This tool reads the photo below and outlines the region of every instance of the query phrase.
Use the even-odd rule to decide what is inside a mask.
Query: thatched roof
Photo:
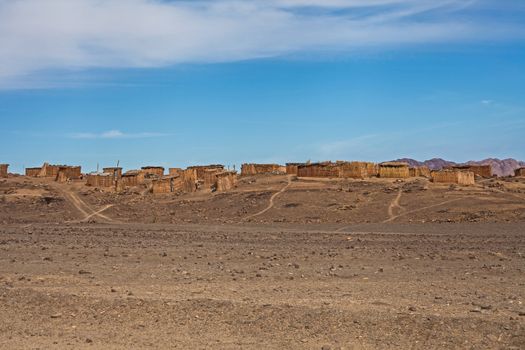
[[[408,167],[409,165],[408,163],[402,162],[384,162],[379,164],[381,165],[379,166],[384,167]]]

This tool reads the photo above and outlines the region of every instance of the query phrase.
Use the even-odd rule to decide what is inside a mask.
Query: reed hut
[[[297,166],[297,176],[302,177],[311,177],[332,178],[339,178],[339,168],[338,164],[330,162],[321,162],[319,163],[313,163],[301,165]]]
[[[472,172],[476,175],[481,177],[488,178],[492,177],[493,173],[492,172],[492,167],[489,163],[489,165],[471,165],[468,164],[464,165],[459,165],[450,167],[450,169],[455,170],[464,171],[468,171]]]
[[[8,170],[9,164],[0,164],[0,178],[7,178],[8,176]]]
[[[348,162],[338,161],[337,164],[339,168],[339,177],[344,178],[348,178],[363,179],[372,176],[375,172],[375,164],[368,162],[360,162],[356,161]]]
[[[409,164],[402,162],[385,162],[379,164],[379,178],[406,178],[410,177]]]
[[[414,167],[409,169],[410,173],[410,177],[421,177],[430,178],[431,176],[431,172],[429,168],[425,166],[421,166],[419,167]]]
[[[177,193],[182,191],[184,186],[182,178],[178,175],[174,176],[165,176],[159,179],[152,180],[152,193],[157,194]]]
[[[515,176],[518,177],[525,177],[525,167],[522,167],[515,170]]]
[[[205,174],[206,170],[211,170],[209,169],[220,171],[224,171],[224,165],[216,164],[212,164],[214,165],[207,165],[191,166],[186,169],[191,170],[195,170],[196,172],[197,180],[203,181],[204,179]]]
[[[215,175],[216,176],[216,180],[215,189],[217,192],[222,192],[230,190],[234,188],[236,184],[237,179],[237,175],[236,172],[228,171],[224,171],[226,172],[220,172]]]
[[[298,167],[302,165],[306,165],[306,163],[286,163],[286,174],[291,175],[297,175],[298,173]]]
[[[260,164],[250,163],[246,163],[241,165],[241,176],[247,176],[261,174],[272,174],[283,173],[287,170],[281,166],[277,164]]]
[[[145,175],[145,177],[162,178],[164,175],[165,168],[160,166],[146,166],[141,168]]]
[[[123,174],[122,175],[120,179],[120,184],[124,187],[133,187],[138,186],[144,183],[145,181],[145,175],[143,171],[139,170],[130,170]]]
[[[64,183],[70,180],[73,180],[80,179],[82,175],[81,172],[81,167],[79,166],[59,166],[57,175],[55,179],[58,182]]]
[[[86,176],[87,181],[86,183],[88,186],[97,187],[107,188],[116,186],[115,185],[115,181],[112,175],[113,174],[103,173],[91,173]]]
[[[183,182],[183,191],[188,193],[195,192],[197,189],[198,182],[197,175],[197,171],[194,169],[187,169],[182,171],[181,175]]]
[[[475,185],[475,174],[469,171],[451,170],[442,170],[440,171],[432,171],[431,174],[433,182],[438,183],[446,183],[464,185]]]
[[[61,177],[65,177],[68,179],[79,179],[82,177],[81,170],[81,166],[56,165],[51,165],[45,162],[42,167],[36,168],[26,168],[26,176],[37,177],[46,177],[53,178],[56,180],[61,170],[64,174],[61,175]]]
[[[181,168],[169,168],[168,171],[170,176],[179,175],[181,175],[183,171],[183,169]]]
[[[25,171],[25,175],[29,177],[37,177],[39,174],[41,170],[41,167],[32,167],[30,168],[26,168]]]
[[[105,167],[107,168],[103,168],[103,172],[112,175],[115,181],[119,180],[122,176],[122,170],[124,170],[120,167]]]

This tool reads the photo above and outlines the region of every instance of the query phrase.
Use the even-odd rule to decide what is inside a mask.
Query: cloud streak
[[[197,0],[189,1],[127,0],[0,0],[0,85],[5,87],[21,79],[30,80],[36,73],[53,70],[73,70],[95,68],[160,67],[183,63],[224,62],[276,56],[304,52],[349,52],[369,47],[381,48],[401,45],[523,38],[523,26],[517,23],[478,18],[472,13],[477,4],[492,1],[438,0]]]
[[[152,138],[163,137],[168,136],[168,134],[160,133],[149,132],[135,133],[125,133],[119,130],[110,130],[105,132],[97,133],[85,132],[68,134],[67,137],[73,139],[129,139]]]

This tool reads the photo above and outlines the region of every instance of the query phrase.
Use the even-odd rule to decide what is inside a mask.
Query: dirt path
[[[107,205],[101,209],[87,216],[83,219],[80,221],[84,222],[95,216],[100,216],[104,218],[108,219],[112,222],[114,221],[113,219],[106,217],[108,216],[101,215],[101,213],[110,208],[114,206],[113,204],[108,204],[110,205]]]
[[[287,176],[287,183],[282,189],[271,196],[269,201],[269,205],[264,209],[254,214],[247,216],[242,220],[246,220],[263,214],[274,207],[274,199],[281,194],[287,190],[291,185],[291,176]]]
[[[394,199],[390,204],[388,208],[388,213],[389,219],[391,219],[396,216],[394,214],[394,209],[397,208],[401,209],[399,210],[403,210],[403,208],[399,203],[400,203],[400,199],[402,195],[402,189],[400,188],[397,195]]]
[[[406,211],[400,214],[391,217],[382,223],[386,223],[391,222],[400,217],[410,214],[428,209],[429,209],[447,204],[463,199],[464,198],[457,198],[449,200],[443,202],[437,203],[436,204],[408,211]]]
[[[114,205],[108,205],[98,210],[95,210],[86,203],[81,199],[80,199],[76,193],[70,190],[59,187],[61,186],[53,186],[60,192],[64,195],[65,199],[75,207],[84,217],[76,221],[82,222],[86,221],[94,217],[98,217],[105,221],[111,223],[116,221],[111,218],[101,213]]]

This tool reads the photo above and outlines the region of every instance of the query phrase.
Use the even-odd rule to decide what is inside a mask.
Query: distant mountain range
[[[447,166],[460,165],[492,165],[493,174],[499,176],[509,176],[514,175],[514,170],[525,166],[525,162],[516,160],[511,158],[502,160],[495,158],[490,158],[479,161],[471,161],[464,163],[457,163],[439,158],[435,158],[423,161],[423,162],[408,158],[394,160],[398,162],[405,162],[412,166],[426,166],[432,170],[439,170]]]

